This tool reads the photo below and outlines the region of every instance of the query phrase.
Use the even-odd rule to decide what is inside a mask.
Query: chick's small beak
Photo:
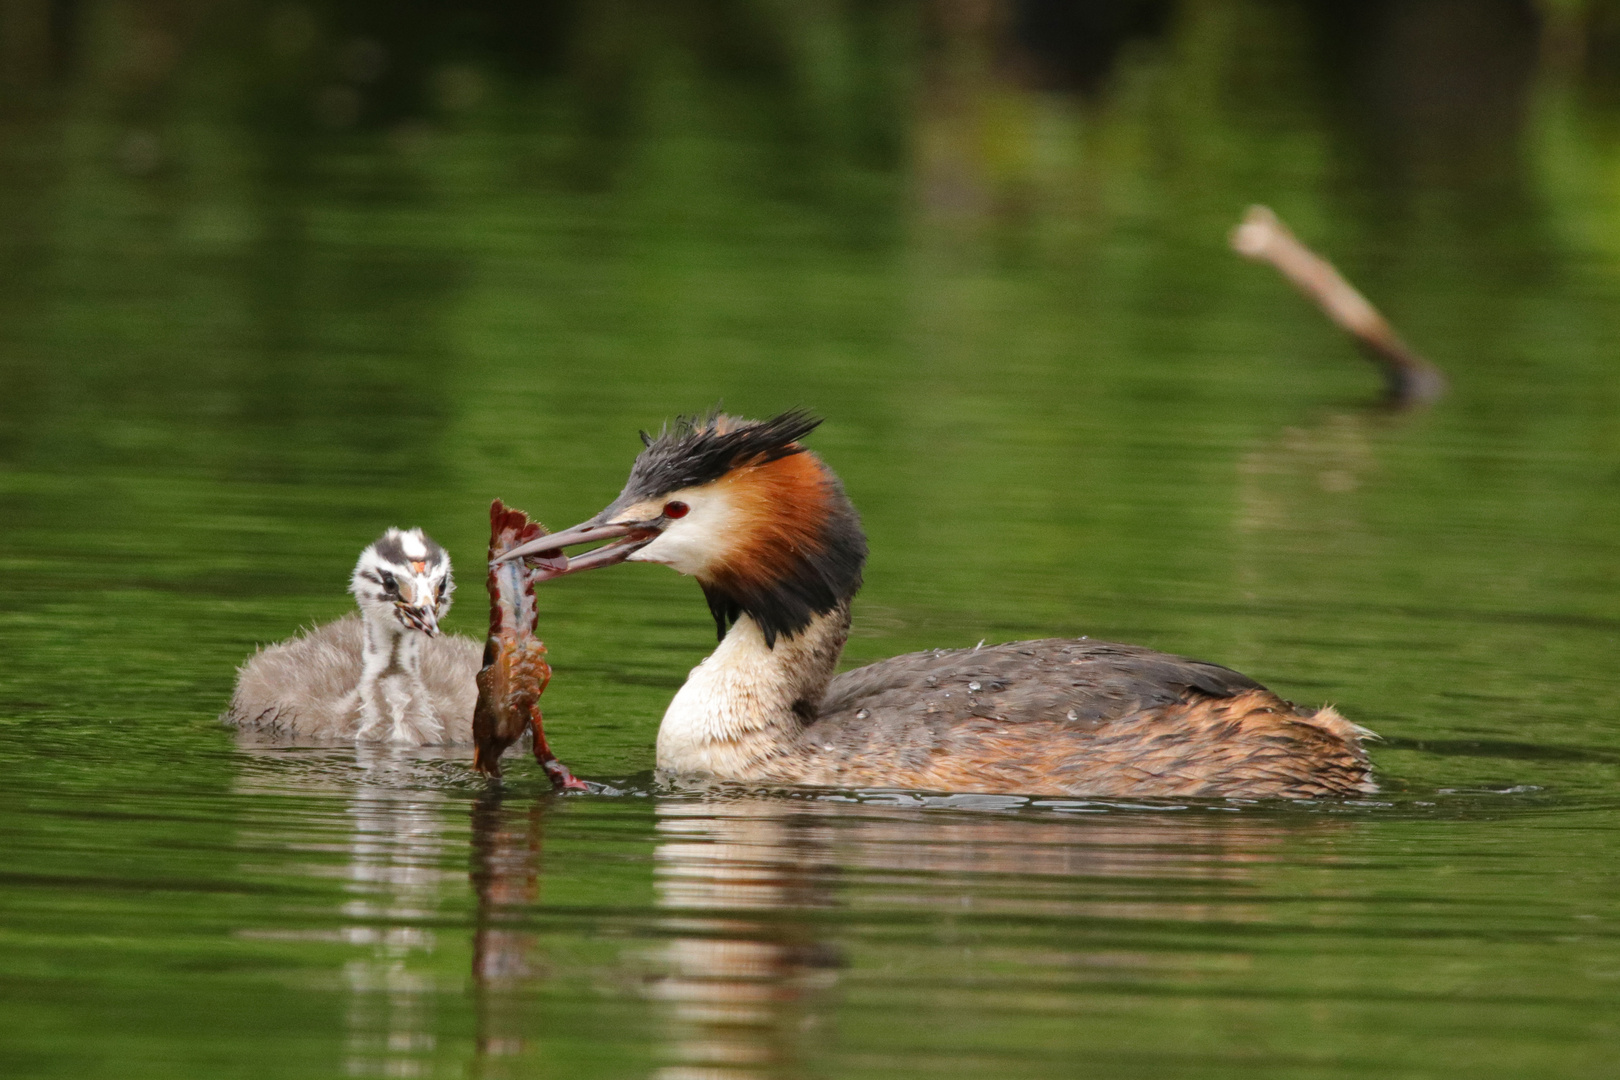
[[[437,609],[430,606],[420,606],[396,603],[397,615],[406,626],[422,631],[430,637],[438,636],[439,630]]]
[[[535,580],[542,581],[621,562],[657,537],[658,531],[654,523],[644,522],[601,523],[590,521],[558,533],[549,534],[512,549],[496,559],[498,563],[526,557],[535,571]],[[614,542],[575,557],[562,555],[563,548],[610,539]]]

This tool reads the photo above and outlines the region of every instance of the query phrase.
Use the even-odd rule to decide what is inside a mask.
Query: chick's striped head
[[[396,619],[404,628],[434,635],[438,633],[439,623],[451,606],[454,585],[448,553],[419,528],[404,530],[391,528],[363,551],[351,577],[350,590],[366,616]]]

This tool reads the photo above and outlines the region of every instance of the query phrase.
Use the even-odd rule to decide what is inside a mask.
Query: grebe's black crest
[[[703,416],[680,417],[654,437],[645,432],[640,433],[646,448],[638,455],[624,489],[615,505],[629,505],[640,500],[719,480],[737,466],[765,464],[806,450],[796,442],[818,427],[822,420],[796,408],[764,421],[744,420],[715,411]]]

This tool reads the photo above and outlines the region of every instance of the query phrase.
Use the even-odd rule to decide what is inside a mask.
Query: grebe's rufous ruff
[[[759,423],[723,415],[681,420],[644,444],[620,496],[597,516],[574,528],[513,548],[503,560],[612,539],[537,576],[554,577],[629,561],[660,563],[698,579],[718,628],[721,644],[690,675],[667,709],[657,737],[657,766],[666,775],[771,783],[1070,796],[1291,798],[1352,795],[1376,791],[1362,739],[1372,735],[1330,708],[1302,709],[1231,669],[1138,647],[1080,639],[1049,639],[904,655],[835,676],[868,548],[858,517],[833,471],[799,443],[820,421],[796,410]]]
[[[260,650],[240,667],[235,692],[223,720],[240,728],[278,739],[353,740],[413,746],[470,743],[482,647],[468,638],[439,634],[438,624],[450,608],[454,586],[448,554],[419,529],[391,529],[362,552],[349,585],[360,611]]]

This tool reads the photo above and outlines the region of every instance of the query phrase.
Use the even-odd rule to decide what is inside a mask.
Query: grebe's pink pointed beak
[[[558,533],[549,534],[514,548],[493,560],[498,563],[524,557],[535,570],[535,581],[542,581],[622,562],[657,537],[659,531],[650,524],[642,522],[616,523],[600,523],[593,520]],[[561,552],[563,548],[610,539],[614,542],[575,557],[568,557]]]

